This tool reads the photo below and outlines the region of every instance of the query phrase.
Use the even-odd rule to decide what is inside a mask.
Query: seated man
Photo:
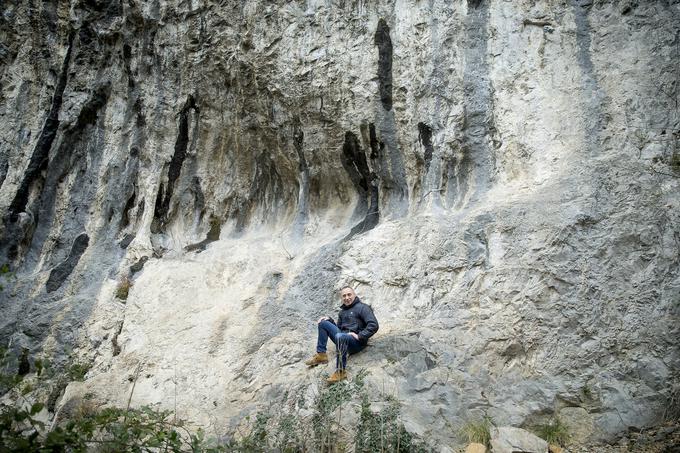
[[[326,351],[327,342],[329,338],[336,344],[336,370],[326,381],[332,384],[347,378],[346,369],[347,353],[352,354],[359,352],[367,345],[368,339],[378,331],[379,326],[371,307],[361,302],[351,287],[347,286],[342,288],[340,292],[342,303],[338,318],[337,326],[332,318],[322,316],[318,321],[318,337],[316,353],[312,358],[305,362],[310,367],[327,363],[328,359]]]

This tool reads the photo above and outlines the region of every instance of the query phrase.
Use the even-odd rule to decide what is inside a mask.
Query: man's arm
[[[364,305],[361,312],[361,316],[365,323],[365,328],[358,333],[359,339],[363,340],[367,340],[377,332],[379,328],[378,322],[372,310],[368,305]]]

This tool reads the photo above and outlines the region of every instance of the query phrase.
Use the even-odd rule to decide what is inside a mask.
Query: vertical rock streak
[[[378,190],[373,181],[373,176],[370,171],[365,153],[361,148],[357,136],[353,133],[349,131],[345,133],[342,163],[359,194],[359,200],[353,217],[364,214],[364,217],[360,223],[353,227],[348,236],[348,238],[354,235],[371,229],[375,227],[379,221]]]
[[[459,155],[454,161],[449,163],[446,179],[446,200],[449,207],[460,209],[489,188],[491,174],[493,169],[493,158],[489,143],[489,134],[493,127],[490,123],[493,121],[493,110],[487,58],[489,5],[484,1],[469,1],[466,22],[466,44],[464,49],[465,63],[463,74],[463,99],[465,110],[464,128],[462,132],[462,145]]]
[[[40,134],[21,183],[9,208],[10,221],[16,222],[19,213],[24,211],[27,205],[31,187],[42,179],[41,173],[47,168],[50,150],[60,124],[59,117],[65,88],[67,83],[69,66],[76,31],[71,31],[68,40],[68,45],[52,100],[50,110]]]
[[[299,118],[295,118],[293,126],[293,144],[299,160],[298,166],[300,181],[298,196],[297,213],[293,225],[293,230],[294,234],[297,238],[301,237],[308,219],[309,213],[309,177],[310,179],[309,168],[304,153],[304,135]]]
[[[379,82],[379,95],[381,103],[376,112],[376,123],[380,141],[387,150],[386,155],[380,155],[381,160],[386,160],[379,165],[380,171],[379,175],[383,197],[388,213],[397,217],[401,217],[405,215],[408,209],[409,198],[407,180],[402,155],[398,143],[398,134],[394,110],[392,108],[392,72],[393,48],[388,26],[384,19],[380,19],[374,37],[374,43],[378,48],[378,65],[377,74]]]
[[[21,231],[14,231],[10,238],[9,258],[15,260],[28,256],[30,262],[38,263],[45,241],[56,241],[55,249],[59,249],[63,241],[55,238],[79,233],[84,229],[89,217],[89,208],[99,181],[91,176],[98,173],[97,168],[102,156],[96,143],[103,130],[95,127],[101,110],[106,106],[111,90],[111,84],[107,81],[93,90],[81,108],[74,123],[66,127],[51,158],[46,157],[41,164],[42,169],[36,179],[43,187],[33,202],[24,208],[32,213],[31,225]],[[57,222],[55,208],[59,200],[67,208]],[[56,225],[60,231],[57,235],[49,233]]]
[[[198,111],[194,98],[190,95],[180,113],[179,118],[179,127],[173,155],[169,164],[167,184],[164,191],[164,184],[161,182],[157,196],[154,218],[156,220],[158,231],[162,230],[168,220],[170,205],[177,180],[179,179],[183,164],[186,158],[189,139],[189,118],[190,110]]]
[[[107,104],[111,91],[111,84],[106,82],[94,90],[82,107],[74,124],[67,127],[54,154],[48,165],[44,187],[36,204],[39,221],[33,237],[27,240],[30,245],[31,254],[36,261],[43,245],[48,239],[50,230],[58,221],[62,234],[71,234],[82,231],[88,221],[90,205],[100,181],[90,175],[98,175],[98,166],[101,161],[101,153],[96,143],[98,135],[102,133],[102,129],[96,127],[100,114]],[[61,196],[68,196],[67,210],[61,218],[56,218],[55,206]]]
[[[66,260],[61,263],[51,271],[46,284],[46,288],[47,292],[52,292],[58,289],[68,277],[79,262],[80,258],[87,248],[89,244],[89,238],[87,234],[83,233],[77,236],[72,245],[71,250]]]
[[[392,73],[393,49],[389,27],[384,19],[380,19],[375,33],[374,42],[378,49],[378,70],[377,74],[379,83],[379,92],[380,98],[383,108],[387,111],[392,110],[392,96],[393,86]]]
[[[602,122],[601,106],[604,99],[604,95],[600,89],[591,56],[591,32],[588,20],[588,8],[592,5],[587,5],[581,0],[572,0],[572,7],[576,27],[577,61],[583,76],[583,84],[582,88],[583,100],[585,108],[589,110],[589,117],[595,119],[584,124],[585,130],[583,135],[586,147],[586,152],[591,155],[594,153],[598,145]]]
[[[424,154],[423,156],[425,169],[424,170],[424,178],[426,178],[429,172],[431,162],[433,156],[432,131],[431,127],[421,121],[419,124],[418,122],[419,140],[420,144],[424,147]]]
[[[420,193],[419,205],[430,200],[437,205],[441,205],[440,187],[441,183],[441,153],[435,153],[431,142],[432,132],[431,128],[423,122],[418,122],[418,139],[423,149],[423,159],[424,169],[414,188],[413,193]],[[433,111],[428,120],[431,124],[440,124],[442,104],[446,104],[439,92],[447,85],[448,78],[444,71],[445,65],[440,63],[447,57],[442,56],[439,28],[439,17],[431,17],[430,26],[431,53],[430,58],[432,66],[432,75],[428,82],[428,90],[434,101]],[[434,7],[434,0],[429,1],[430,8]]]

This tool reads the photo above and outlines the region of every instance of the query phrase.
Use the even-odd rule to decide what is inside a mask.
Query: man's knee
[[[318,323],[318,328],[321,329],[328,330],[329,327],[334,325],[334,324],[327,320],[324,320]]]

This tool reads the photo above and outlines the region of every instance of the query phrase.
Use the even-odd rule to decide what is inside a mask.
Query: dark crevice
[[[149,257],[147,256],[142,256],[139,260],[132,265],[131,265],[129,269],[130,273],[129,275],[132,276],[142,270],[146,262],[148,261]]]
[[[122,320],[119,324],[117,329],[112,338],[112,354],[114,357],[120,354],[121,350],[121,348],[118,342],[118,338],[120,334],[122,331],[124,322]]]
[[[190,95],[180,113],[178,135],[174,149],[174,153],[169,164],[167,185],[163,191],[164,186],[161,182],[157,198],[154,215],[154,232],[162,231],[168,220],[169,209],[176,182],[180,175],[183,163],[186,158],[189,139],[189,116],[190,110],[198,111],[194,98]]]
[[[69,65],[73,46],[73,41],[76,35],[76,31],[71,31],[68,40],[68,46],[56,87],[49,113],[41,131],[27,168],[24,172],[24,176],[21,182],[13,200],[8,210],[11,222],[16,222],[19,214],[25,210],[28,200],[31,187],[37,182],[43,179],[41,174],[47,167],[50,149],[55,138],[60,123],[59,118],[59,113],[63,99],[63,95],[67,82]]]
[[[138,98],[135,102],[133,106],[136,112],[137,112],[135,125],[142,129],[146,124],[146,118],[143,111],[142,101]]]
[[[110,82],[106,82],[93,91],[91,98],[85,103],[78,116],[76,123],[68,128],[67,134],[68,138],[67,142],[71,144],[75,141],[74,138],[79,137],[87,125],[94,125],[98,118],[100,109],[107,103],[111,90]]]
[[[282,206],[286,196],[286,190],[282,178],[277,169],[276,163],[272,158],[271,154],[266,151],[261,151],[255,159],[255,173],[250,188],[248,197],[246,199],[239,197],[234,198],[231,202],[230,215],[235,215],[236,219],[236,223],[234,232],[238,234],[242,233],[251,217],[256,207],[260,207],[267,216],[276,216],[278,207]]]
[[[19,376],[23,376],[27,375],[30,371],[30,367],[29,354],[30,350],[27,348],[22,348],[22,352],[18,362],[18,366],[17,375]]]
[[[135,201],[136,192],[133,188],[133,193],[128,199],[123,209],[119,230],[125,229],[130,223],[129,218],[129,211],[134,207]]]
[[[217,219],[212,219],[210,224],[211,226],[209,230],[205,239],[198,243],[189,245],[185,247],[185,251],[189,252],[194,251],[200,252],[206,249],[207,245],[218,240],[220,236],[221,232],[221,222]]]
[[[165,183],[161,182],[158,190],[155,202],[154,211],[154,219],[151,225],[151,233],[159,233],[162,229],[161,224],[162,226],[161,218],[163,201],[164,197],[164,184]]]
[[[371,150],[370,159],[374,160],[382,158],[382,152],[384,149],[384,143],[378,141],[376,133],[375,125],[371,122],[369,125],[369,142]]]
[[[126,234],[120,242],[119,245],[122,249],[126,249],[136,237],[134,234]]]
[[[419,143],[423,146],[424,150],[424,154],[425,176],[427,176],[431,162],[433,154],[432,135],[432,129],[426,123],[421,122],[418,123],[419,137]]]
[[[357,136],[353,133],[349,131],[345,133],[345,138],[343,149],[342,163],[357,191],[359,195],[359,199],[355,213],[365,213],[362,221],[352,229],[346,239],[348,239],[355,235],[369,230],[373,228],[377,225],[379,220],[378,189],[375,184],[375,175],[371,173],[366,157],[365,153],[360,146]]]
[[[366,158],[364,153],[360,146],[358,138],[353,132],[349,131],[345,133],[345,138],[343,146],[342,164],[360,195],[363,199],[365,204],[367,199],[369,177],[370,172]]]
[[[380,218],[378,203],[379,200],[377,187],[371,187],[369,210],[363,220],[352,228],[350,232],[344,239],[348,240],[357,234],[361,234],[374,228],[379,222],[379,216]]]
[[[127,78],[127,84],[130,89],[134,88],[135,84],[130,65],[131,55],[131,47],[127,44],[123,44],[123,56],[125,71]]]
[[[304,153],[304,135],[300,119],[296,117],[293,123],[293,144],[299,160],[298,167],[300,178],[300,185],[298,199],[298,205],[296,218],[294,222],[294,228],[297,235],[301,234],[307,222],[308,218],[310,182],[310,171]]]
[[[378,48],[379,53],[378,62],[378,73],[380,98],[384,109],[388,111],[392,109],[392,95],[393,87],[392,72],[393,50],[392,42],[390,36],[390,30],[385,20],[381,18],[378,23],[374,38],[374,43]]]
[[[52,292],[59,288],[68,277],[78,263],[80,258],[87,248],[89,243],[89,236],[83,232],[74,241],[69,255],[66,260],[61,263],[55,268],[51,272],[47,281],[46,286],[47,292]]]
[[[192,179],[190,189],[194,196],[194,210],[199,212],[198,223],[202,222],[205,208],[205,196],[202,189],[199,176],[194,176]]]
[[[7,160],[3,160],[0,164],[0,188],[1,188],[5,180],[9,167],[8,162]]]

